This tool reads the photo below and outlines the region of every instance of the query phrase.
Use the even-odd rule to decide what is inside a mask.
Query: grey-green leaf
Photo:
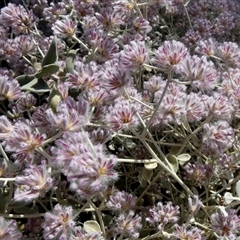
[[[78,50],[78,49],[76,50],[70,50],[67,56],[66,61],[66,66],[65,68],[66,72],[71,73],[73,73],[74,69],[74,64],[76,56],[76,54]]]
[[[4,212],[7,201],[6,202],[5,197],[3,193],[0,193],[0,212],[3,213]]]
[[[25,85],[21,87],[22,90],[38,93],[42,93],[50,91],[49,87],[48,86],[43,79],[39,78],[41,79],[34,78],[32,81]]]
[[[54,85],[51,91],[48,101],[48,106],[50,106],[55,113],[56,111],[57,107],[59,103],[63,98],[61,94],[57,88],[56,85]]]
[[[45,77],[51,75],[55,73],[59,70],[59,66],[56,64],[50,64],[45,66],[39,71],[39,72],[35,74],[36,79],[37,78],[40,78]]]
[[[91,220],[86,221],[84,222],[84,226],[83,226],[85,231],[88,233],[92,233],[101,232],[101,230],[100,226],[97,221]]]
[[[179,162],[180,165],[183,166],[185,164],[191,159],[191,155],[187,154],[189,153],[185,153],[180,155],[179,155],[176,157]]]
[[[156,162],[154,163],[145,163],[144,166],[147,170],[152,170],[156,168],[157,168],[158,164]]]
[[[17,81],[19,82],[20,86],[26,85],[27,84],[35,78],[35,75],[33,74],[29,75],[21,75],[17,77],[16,78]]]
[[[42,66],[44,66],[55,63],[56,62],[58,58],[57,49],[57,41],[56,37],[54,37],[50,46],[47,53],[44,58],[42,64]]]
[[[175,173],[177,173],[179,169],[179,164],[177,159],[175,155],[171,154],[169,154],[168,153],[167,158],[169,162],[170,166]]]

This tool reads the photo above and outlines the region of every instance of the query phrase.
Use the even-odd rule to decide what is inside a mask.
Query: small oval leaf
[[[175,173],[179,170],[179,166],[178,161],[176,157],[177,156],[171,155],[173,154],[169,154],[168,153],[167,158],[172,169]]]
[[[240,180],[238,180],[238,182],[236,184],[236,192],[238,197],[240,198]]]
[[[152,169],[150,170],[149,170],[145,168],[143,168],[142,175],[143,179],[147,181],[149,183],[150,182],[153,175],[153,173]]]
[[[44,66],[55,63],[56,62],[58,57],[57,52],[57,41],[56,37],[54,37],[51,43],[47,53],[46,54],[43,60],[42,65],[43,66]]]
[[[184,154],[182,154],[176,157],[179,162],[179,163],[181,166],[185,164],[187,163],[185,162],[187,162],[191,159],[191,155],[190,155],[186,153]]]
[[[151,66],[143,65],[145,70],[149,72],[153,71],[152,70]]]
[[[145,167],[140,167],[142,168],[138,170],[139,174],[138,175],[138,179],[141,186],[141,187],[145,188],[143,187],[146,187],[149,182],[150,182],[153,175],[153,171],[151,170],[146,169]]]
[[[153,170],[153,169],[157,168],[158,164],[156,163],[145,163],[144,166],[147,170]]]
[[[224,199],[227,204],[229,204],[233,201],[233,197],[231,193],[227,192],[224,194]]]
[[[101,231],[101,230],[100,226],[97,221],[91,220],[84,222],[84,226],[83,224],[84,230],[88,233],[102,232]]]

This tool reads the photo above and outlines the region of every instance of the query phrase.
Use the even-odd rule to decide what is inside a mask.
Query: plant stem
[[[168,78],[165,86],[161,96],[157,104],[151,117],[143,131],[141,135],[144,136],[145,136],[146,133],[150,126],[151,126],[152,122],[156,116],[159,108],[166,93],[168,87],[171,81],[172,77],[171,74],[172,76],[172,69],[170,69],[168,74]]]

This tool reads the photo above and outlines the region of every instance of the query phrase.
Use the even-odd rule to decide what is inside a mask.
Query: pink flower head
[[[133,127],[135,128],[138,124],[138,119],[136,115],[137,108],[136,105],[126,100],[124,101],[119,102],[113,107],[109,107],[109,111],[106,116],[106,122],[111,126],[113,130],[128,130],[132,128]]]
[[[185,167],[184,168],[185,172],[185,176],[184,178],[188,181],[194,186],[201,186],[203,185],[210,180],[213,175],[213,170],[211,166],[205,164],[195,163],[187,163]]]
[[[20,109],[18,110],[22,112],[26,111],[30,111],[33,110],[33,107],[36,103],[36,99],[33,95],[29,93],[30,94],[26,94],[21,98],[20,99],[17,103],[17,108]]]
[[[147,20],[141,17],[136,17],[133,22],[133,28],[135,32],[139,34],[144,35],[148,33],[152,30],[152,28]]]
[[[5,7],[1,9],[1,13],[0,18],[2,24],[7,27],[12,27],[14,33],[17,34],[25,33],[28,34],[32,28],[35,21],[34,22],[35,19],[32,10],[26,11],[26,9],[21,5],[17,5],[9,3],[8,6]]]
[[[114,169],[117,163],[116,157],[112,155],[107,155],[104,153],[101,145],[93,146],[92,147],[85,142],[85,147],[86,151],[78,157],[73,158],[70,164],[69,169],[64,171],[64,173],[67,177],[70,183],[70,188],[75,191],[77,195],[83,198],[91,197],[100,193],[106,190],[109,185],[110,184],[117,180],[118,176],[117,172]]]
[[[111,209],[112,210],[122,212],[120,213],[126,212],[134,208],[136,204],[137,197],[132,195],[133,194],[128,193],[124,191],[114,191],[110,196],[109,200],[107,203],[107,207]]]
[[[163,80],[162,76],[157,75],[153,75],[148,81],[144,83],[144,88],[150,92],[151,93],[155,93],[161,89],[163,89],[165,84],[164,80]]]
[[[169,71],[169,69],[174,69],[178,66],[182,64],[183,60],[189,55],[188,50],[183,43],[173,40],[171,41],[165,41],[162,46],[161,46],[155,51],[155,55],[152,59],[152,63],[164,71]]]
[[[18,50],[21,54],[22,56],[26,56],[26,55],[35,53],[36,55],[36,46],[33,42],[31,37],[28,35],[19,35],[21,36],[17,36],[14,40],[15,45],[16,44]]]
[[[176,223],[175,228],[176,230],[173,235],[178,239],[195,240],[205,240],[205,238],[203,236],[204,232],[203,231],[196,227],[189,227],[186,225],[180,226],[177,224]]]
[[[194,55],[195,56],[190,56],[186,58],[178,69],[178,73],[180,73],[184,81],[190,81],[193,88],[208,91],[213,90],[216,86],[218,82],[218,78],[219,76],[212,61],[208,61],[206,57],[204,56],[203,55],[200,59],[198,56]]]
[[[91,106],[97,106],[103,104],[108,101],[109,94],[108,94],[104,88],[92,88],[85,92],[85,98],[88,102],[90,105]]]
[[[114,92],[117,95],[123,93],[124,89],[124,87],[128,87],[132,82],[132,78],[128,71],[121,71],[118,66],[110,67],[111,66],[104,68],[101,77],[104,81],[104,87],[107,91],[109,93],[114,96]]]
[[[61,2],[53,3],[52,1],[50,4],[50,7],[44,7],[43,11],[43,15],[47,21],[49,21],[51,23],[55,23],[57,19],[58,19],[60,15],[65,15],[67,14],[66,9],[66,5]]]
[[[199,32],[202,37],[210,37],[212,35],[212,31],[213,27],[211,22],[207,19],[203,18],[200,18],[196,19],[193,23],[193,27],[195,31]]]
[[[102,37],[96,39],[94,47],[96,48],[95,58],[97,62],[101,64],[116,57],[119,51],[119,47],[118,46],[114,41],[113,39],[107,36],[103,35]]]
[[[74,9],[76,13],[78,18],[81,19],[83,17],[87,16],[87,15],[91,16],[94,15],[95,11],[95,9],[93,7],[93,3],[96,3],[96,1],[94,0],[89,1],[91,2],[87,1],[73,1],[73,3]]]
[[[240,49],[238,45],[236,43],[232,42],[223,42],[221,45],[220,43],[217,49],[217,56],[221,58],[228,67],[232,67],[235,68],[240,66]]]
[[[120,56],[120,63],[125,70],[132,71],[136,71],[140,69],[148,60],[148,51],[144,41],[131,41],[130,44],[124,46],[124,48],[121,53]]]
[[[165,205],[162,204],[164,203],[158,202],[157,205],[152,208],[150,208],[149,213],[149,217],[146,218],[146,221],[155,226],[156,225],[159,231],[165,230],[164,229],[165,225],[166,225],[169,223],[173,223],[177,222],[179,218],[178,216],[180,212],[179,211],[179,206],[174,207],[172,203],[173,202],[169,202]]]
[[[89,106],[88,102],[79,97],[77,102],[72,97],[68,97],[61,102],[60,102],[58,106],[57,107],[57,113],[54,113],[52,109],[48,109],[46,112],[46,117],[53,127],[57,127],[59,129],[63,131],[76,131],[80,129],[82,127],[88,124],[90,120],[90,115]]]
[[[6,116],[2,115],[4,116],[0,116],[0,139],[3,140],[9,137],[11,132],[15,129],[14,128],[12,124],[9,119]]]
[[[166,93],[166,95],[163,99],[163,104],[161,104],[157,115],[156,120],[157,122],[165,124],[170,123],[181,124],[182,120],[185,116],[186,114],[186,110],[184,107],[184,105],[186,97],[186,87],[183,85],[177,85],[174,83],[170,83]],[[157,102],[161,95],[162,95],[163,87],[162,89],[155,93],[155,97],[154,101]]]
[[[102,26],[102,27],[105,31],[109,31],[114,29],[118,27],[121,24],[123,24],[122,17],[122,12],[116,10],[111,7],[103,7],[102,9],[101,7],[100,13],[95,13],[96,17]]]
[[[76,224],[73,218],[73,210],[71,206],[62,206],[58,203],[54,208],[52,212],[46,212],[44,216],[44,222],[42,223],[43,233],[44,239],[58,239],[65,240],[72,239],[73,234],[75,225]]]
[[[189,197],[188,200],[189,210],[191,213],[192,214],[196,214],[199,210],[200,209],[202,204],[201,200],[200,200],[198,195],[194,195],[193,198]]]
[[[231,31],[229,31],[235,27],[234,19],[234,15],[230,12],[222,12],[216,19],[215,17],[214,26],[214,31],[216,35],[230,35],[231,33]]]
[[[10,240],[15,239],[17,240],[21,239],[22,235],[22,234],[18,229],[17,223],[16,220],[7,220],[2,217],[0,217],[0,239],[5,240]]]
[[[68,75],[70,77],[69,86],[73,88],[87,90],[94,87],[98,86],[100,84],[98,80],[98,77],[96,73],[96,64],[94,63],[85,64],[80,61],[76,61],[75,64],[75,69],[73,73]]]
[[[233,110],[233,106],[230,104],[232,104],[227,97],[222,95],[223,94],[215,93],[212,96],[207,99],[207,106],[209,110],[209,113],[213,115],[215,120],[225,120],[229,122],[232,118]]]
[[[227,215],[225,215],[221,212],[217,212],[211,215],[211,220],[212,226],[214,230],[217,234],[223,238],[227,238],[232,240],[237,239],[237,235],[236,234],[240,232],[240,219],[236,211],[232,209],[227,209]]]
[[[185,35],[182,39],[183,43],[188,47],[192,47],[196,45],[196,44],[201,38],[201,36],[199,32],[195,31],[194,31],[190,29],[190,30],[187,31]]]
[[[141,222],[142,220],[143,219],[139,216],[134,214],[134,211],[131,210],[127,213],[121,213],[116,220],[116,226],[111,230],[116,234],[121,234],[122,236],[131,237],[134,239],[138,239],[139,235],[139,232],[142,226]]]
[[[53,185],[53,180],[47,170],[46,162],[45,161],[39,166],[29,165],[23,172],[23,176],[18,176],[15,178],[15,182],[17,186],[14,196],[14,200],[16,201],[20,201],[29,202],[34,200],[38,198],[39,197],[44,197],[46,192],[50,190]]]
[[[231,148],[233,144],[235,135],[233,128],[231,127],[227,121],[224,121],[220,120],[218,121],[213,123],[205,124],[203,130],[204,128],[203,137],[203,149],[208,149],[213,151],[219,154],[221,153],[227,149]]]
[[[186,96],[186,100],[185,104],[186,108],[186,120],[187,118],[188,122],[192,122],[199,121],[203,119],[207,116],[208,113],[207,108],[205,105],[204,99],[202,95],[203,94],[197,94],[192,92]]]
[[[32,161],[34,159],[35,151],[36,148],[41,146],[42,143],[46,136],[37,132],[36,132],[32,129],[30,125],[24,122],[17,122],[14,126],[14,130],[12,131],[11,132],[10,136],[6,139],[4,143],[5,149],[8,152],[12,152],[16,158],[20,163],[24,161],[28,160]]]
[[[68,17],[65,17],[65,18],[61,20],[57,20],[53,26],[52,28],[55,35],[61,38],[68,38],[74,35],[76,31],[77,25],[77,24],[72,21],[73,20]]]
[[[20,85],[19,84],[17,80],[13,79],[14,80],[10,79],[7,75],[0,75],[0,100],[4,100],[7,99],[10,101],[12,101],[20,98],[23,94],[21,91]]]
[[[75,157],[77,158],[82,154],[88,153],[88,149],[86,143],[86,139],[89,137],[87,132],[67,132],[63,134],[62,138],[58,139],[55,142],[55,146],[51,147],[51,151],[53,155],[52,160],[54,165],[55,164],[60,169],[61,169],[65,166],[69,166],[71,162]]]
[[[58,139],[56,142],[56,147],[53,147],[51,150],[53,154],[52,160],[54,165],[61,169],[64,175],[66,175],[70,184],[70,188],[77,193],[76,194],[82,198],[84,198],[99,194],[102,191],[106,190],[107,187],[118,178],[118,174],[114,169],[117,163],[117,158],[113,155],[108,155],[105,153],[102,145],[93,145],[90,140],[87,132],[74,132],[72,133],[65,133],[62,139]]]
[[[195,48],[195,52],[201,54],[201,55],[210,56],[214,56],[216,53],[217,48],[218,44],[218,43],[215,39],[211,38],[209,38],[205,40],[201,40],[197,42],[197,47]]]

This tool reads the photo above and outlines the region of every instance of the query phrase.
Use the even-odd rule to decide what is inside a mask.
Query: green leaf
[[[43,66],[49,65],[54,63],[56,62],[58,58],[57,51],[57,41],[56,37],[54,37],[48,51],[43,60],[42,65]]]
[[[21,90],[29,91],[31,92],[38,93],[42,93],[50,91],[50,90],[48,86],[43,79],[39,78],[41,79],[34,78],[32,81],[25,85],[21,87]]]
[[[45,77],[51,75],[55,73],[59,70],[59,66],[56,64],[51,64],[49,65],[44,66],[37,74],[36,72],[35,76],[36,78],[40,78]]]
[[[76,50],[70,50],[67,56],[66,61],[66,66],[65,68],[66,72],[71,73],[73,73],[74,69],[74,64],[76,56],[76,54],[78,50],[78,49]]]
[[[39,212],[39,210],[38,206],[34,205],[33,207],[26,207],[16,208],[13,210],[17,213],[22,214],[34,214]]]
[[[5,207],[7,203],[7,202],[3,193],[1,193],[0,196],[0,212],[3,213],[5,209]]]
[[[33,74],[29,75],[21,75],[17,77],[16,78],[17,81],[19,82],[20,86],[26,85],[27,84],[35,78],[35,75]]]
[[[27,206],[29,203],[23,202],[13,202],[12,201],[11,206],[13,209],[20,208]]]

